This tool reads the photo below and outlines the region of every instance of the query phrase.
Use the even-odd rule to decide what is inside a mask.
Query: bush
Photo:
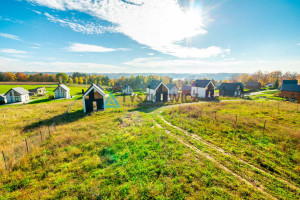
[[[54,95],[52,94],[51,93],[48,97],[48,99],[52,100],[53,98],[54,100]]]

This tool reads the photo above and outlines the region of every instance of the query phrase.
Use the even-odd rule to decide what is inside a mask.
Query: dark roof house
[[[222,83],[220,87],[219,88],[219,96],[229,96],[234,97],[241,96],[242,92],[243,94],[243,89],[239,83]]]
[[[191,86],[185,85],[186,84],[182,85],[182,94],[189,95],[191,94]]]
[[[246,88],[251,89],[261,89],[261,83],[257,82],[247,82],[246,84]]]
[[[280,92],[279,91],[279,96],[283,97],[294,98],[299,98],[300,96],[300,85],[298,85],[298,80],[283,80],[281,87],[279,88]]]
[[[211,81],[212,80],[198,80],[194,81],[194,83],[192,85],[192,86],[197,87],[205,88]]]

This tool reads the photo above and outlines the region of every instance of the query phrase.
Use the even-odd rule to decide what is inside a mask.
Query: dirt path
[[[165,123],[174,128],[180,131],[186,135],[186,136],[191,137],[196,140],[201,142],[206,145],[220,152],[225,155],[233,157],[239,161],[240,162],[253,168],[254,169],[266,174],[273,178],[278,180],[284,183],[298,192],[299,188],[293,184],[284,180],[279,177],[273,175],[251,164],[243,160],[228,152],[227,152],[223,149],[212,144],[205,140],[201,137],[195,134],[190,134],[186,131],[177,126],[173,125],[167,121],[160,115],[159,116]]]
[[[266,192],[264,188],[261,186],[262,187],[257,187],[250,182],[234,172],[225,166],[220,163],[208,154],[204,152],[203,152],[196,147],[190,144],[189,144],[179,137],[171,133],[170,131],[166,130],[165,131],[166,133],[177,140],[184,145],[191,149],[199,155],[203,156],[209,160],[216,164],[222,169],[231,174],[240,180],[244,182],[251,187],[252,187],[258,190],[262,193],[267,196],[271,199],[277,199],[277,198]],[[163,127],[154,121],[154,122],[159,128],[163,129]]]

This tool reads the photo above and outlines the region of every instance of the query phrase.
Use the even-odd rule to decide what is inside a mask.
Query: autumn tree
[[[4,80],[7,81],[15,81],[17,79],[14,73],[10,72],[5,72],[4,75]]]
[[[78,77],[75,77],[74,80],[77,85],[78,83]]]
[[[27,76],[23,73],[15,73],[16,79],[18,81],[26,81],[27,80]]]
[[[56,79],[61,83],[67,83],[68,79],[68,76],[64,73],[60,73],[56,74]]]
[[[73,84],[73,79],[71,78],[69,78],[69,83],[72,84]]]
[[[78,81],[80,83],[78,84],[83,84],[83,82],[84,82],[82,77],[80,77]]]

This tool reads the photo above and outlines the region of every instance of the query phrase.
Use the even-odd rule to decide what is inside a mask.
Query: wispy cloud
[[[300,46],[300,43],[296,44]]]
[[[167,54],[182,58],[205,58],[219,55],[225,52],[221,47],[211,46],[204,48],[197,48],[190,46],[183,45],[185,39],[207,33],[203,24],[203,16],[200,10],[192,10],[194,9],[184,10],[179,4],[178,0],[129,0],[125,1],[121,0],[102,1],[86,0],[27,0],[29,1],[44,6],[64,11],[67,10],[77,10],[110,22],[116,26],[113,30],[124,34],[139,43],[147,46],[154,50]],[[48,14],[47,15],[48,19],[54,22],[58,22],[73,29],[75,31],[90,33],[102,33],[102,27],[95,28],[94,25],[87,27],[70,21],[58,19]]]
[[[12,49],[0,49],[1,54],[2,53],[13,54],[25,54],[30,52],[20,50]]]
[[[9,39],[21,41],[21,38],[20,40],[19,36],[14,35],[5,33],[0,33],[1,38],[2,37],[9,38]]]
[[[108,31],[110,32],[114,32],[114,28],[112,27],[108,27],[97,25],[96,25],[93,23],[82,23],[82,24],[66,19],[59,19],[59,18],[49,14],[50,13],[45,13],[45,15],[49,21],[56,23],[58,23],[62,26],[68,27],[72,29],[73,31],[80,32],[88,34],[101,34]]]
[[[116,49],[112,48],[108,48],[101,46],[87,44],[75,43],[71,43],[71,44],[68,48],[67,46],[67,50],[75,52],[110,52],[123,50],[121,51],[128,50],[129,49],[122,48],[118,48]]]

